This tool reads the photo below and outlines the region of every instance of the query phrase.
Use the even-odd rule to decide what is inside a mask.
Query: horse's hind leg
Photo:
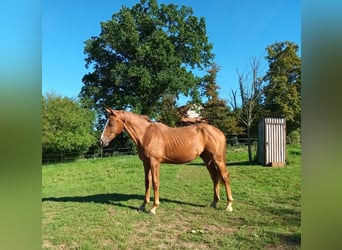
[[[215,159],[215,164],[217,167],[217,171],[225,186],[227,198],[227,205],[226,209],[227,211],[231,211],[233,210],[232,206],[233,200],[230,183],[230,180],[228,171],[226,167],[225,160]]]
[[[216,205],[219,200],[220,200],[219,193],[219,178],[218,172],[214,163],[210,156],[206,152],[202,153],[201,157],[205,163],[209,173],[213,182],[214,190],[214,196],[213,201],[210,206],[216,208]]]
[[[151,159],[151,168],[152,180],[154,192],[154,200],[152,209],[150,211],[151,214],[156,214],[156,210],[159,205],[160,201],[159,200],[159,184],[160,166],[160,162],[154,159]]]
[[[220,199],[220,193],[219,189],[220,187],[219,182],[219,178],[220,178],[216,169],[216,167],[214,163],[212,161],[208,166],[207,164],[207,168],[210,173],[211,177],[213,181],[214,187],[214,196],[213,201],[210,206],[214,208],[216,208],[217,203]]]

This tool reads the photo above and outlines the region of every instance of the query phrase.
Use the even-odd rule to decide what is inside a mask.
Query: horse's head
[[[105,109],[107,113],[108,119],[101,135],[100,142],[101,146],[108,146],[109,142],[112,140],[119,134],[124,130],[124,123],[121,118],[119,113],[121,112],[106,108]]]

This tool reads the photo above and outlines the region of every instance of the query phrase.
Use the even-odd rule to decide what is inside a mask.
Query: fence
[[[247,146],[248,144],[248,138],[244,138],[232,137],[233,138],[228,138],[227,143],[228,146],[238,147],[239,146]],[[252,137],[251,139],[250,137],[251,144],[255,146],[257,145],[257,143],[258,139],[256,137]]]
[[[92,149],[85,153],[81,154],[78,152],[63,152],[55,153],[43,154],[42,157],[42,163],[44,164],[48,164],[73,161],[81,159],[95,159],[105,157],[110,157],[120,155],[127,155],[136,154],[136,151],[129,148],[121,148],[114,150],[116,149],[110,148],[99,148],[101,147]]]
[[[88,152],[80,154],[79,152],[63,152],[44,154],[42,156],[42,164],[50,164],[64,162],[68,162],[77,160],[82,159],[94,159],[106,157],[110,157],[122,155],[133,155],[137,153],[135,149],[129,148],[106,148],[96,147],[89,150]],[[232,137],[227,140],[227,147],[237,147],[246,146],[248,142],[248,138],[242,138]],[[257,143],[257,138],[250,138],[252,145],[256,147]]]

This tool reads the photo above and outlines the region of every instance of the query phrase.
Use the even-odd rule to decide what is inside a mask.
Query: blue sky
[[[220,97],[227,100],[230,95],[231,89],[238,90],[237,67],[241,73],[246,73],[249,69],[249,64],[253,57],[260,59],[261,70],[267,71],[267,64],[264,59],[266,47],[276,42],[289,40],[301,46],[301,4],[299,0],[246,0],[242,1],[222,0],[199,1],[195,0],[159,0],[158,3],[173,3],[180,6],[184,5],[192,7],[195,16],[203,16],[206,20],[208,40],[214,45],[213,52],[216,56],[214,60],[220,67],[217,78],[217,82],[220,87]],[[82,87],[82,77],[91,70],[85,68],[84,42],[92,36],[98,36],[100,32],[100,22],[109,20],[113,14],[118,12],[123,5],[130,7],[136,4],[140,0],[101,0],[97,1],[89,0],[43,0],[42,5],[42,93],[53,91],[63,96],[77,97]],[[186,99],[181,98],[178,104],[183,105]]]

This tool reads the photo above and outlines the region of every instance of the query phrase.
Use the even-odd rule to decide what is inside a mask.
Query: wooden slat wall
[[[260,162],[264,165],[271,166],[284,166],[286,159],[286,123],[285,119],[281,118],[265,118],[259,122],[258,151],[258,158]]]

